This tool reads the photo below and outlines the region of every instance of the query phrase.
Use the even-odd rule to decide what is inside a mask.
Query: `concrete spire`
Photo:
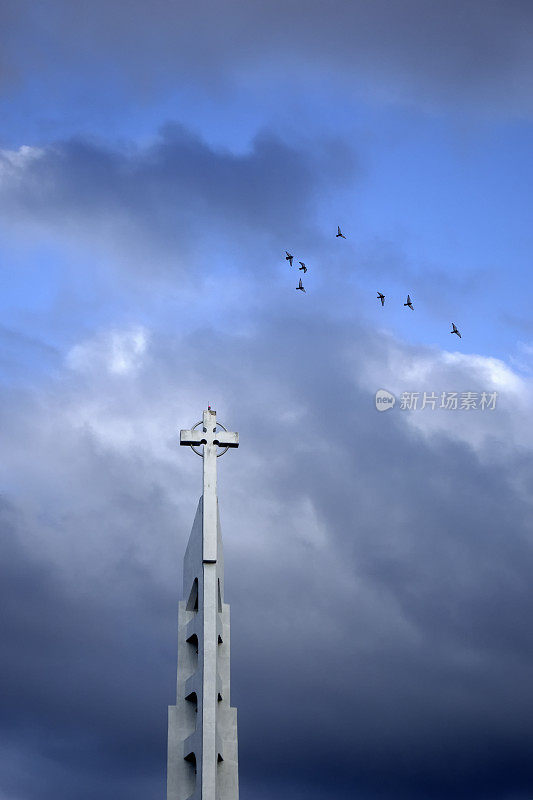
[[[203,494],[199,502],[184,560],[183,587],[184,597],[178,608],[178,647],[177,700],[175,706],[169,706],[168,733],[167,800],[238,800],[237,711],[230,706],[230,606],[224,602],[224,578],[222,544],[217,495],[217,458],[229,448],[238,446],[238,434],[226,431],[216,420],[216,413],[209,408],[203,414],[203,420],[192,429],[180,431],[180,445],[188,445],[203,458]]]

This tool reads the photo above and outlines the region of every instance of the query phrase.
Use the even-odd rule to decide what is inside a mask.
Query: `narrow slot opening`
[[[195,578],[193,582],[187,603],[186,608],[189,611],[198,611],[198,578]]]
[[[195,776],[197,771],[196,766],[196,757],[194,752],[192,752],[185,756],[184,760],[191,764],[194,768],[194,770]]]
[[[187,697],[186,695],[185,700],[195,705],[195,711],[197,714],[198,708],[198,703],[197,696],[196,692],[191,692]]]

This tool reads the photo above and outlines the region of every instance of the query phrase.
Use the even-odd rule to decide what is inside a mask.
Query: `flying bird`
[[[463,338],[461,337],[461,333],[458,330],[455,324],[452,321],[452,331],[450,331],[450,333],[455,334],[457,334],[459,338]]]
[[[305,288],[304,287],[302,281],[302,280],[300,277],[298,287],[296,287],[296,290],[300,290],[304,292],[306,292]]]
[[[407,306],[411,308],[411,310],[414,310],[413,307],[409,294],[407,297],[407,302],[403,304],[405,305],[403,306]]]
[[[380,292],[377,292],[377,298],[380,299],[382,307],[383,305],[384,307],[385,295]]]
[[[336,234],[336,238],[340,238],[339,237],[343,238],[347,239],[346,238],[342,233],[340,228],[338,225],[338,233]]]
[[[306,263],[299,261],[301,262],[297,262],[302,265],[299,268],[300,271],[304,270],[304,275],[307,271],[307,268],[305,264]]]
[[[290,261],[289,262],[292,267],[293,259],[293,255],[286,251],[286,259],[284,260]]]

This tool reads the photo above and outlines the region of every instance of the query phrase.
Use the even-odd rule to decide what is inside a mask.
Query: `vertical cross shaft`
[[[228,642],[224,646],[229,654],[229,610],[223,609],[221,580],[223,576],[222,553],[218,553],[219,537],[217,486],[217,464],[218,448],[238,447],[238,434],[223,430],[217,431],[216,413],[209,409],[203,412],[203,420],[192,429],[180,431],[180,445],[190,445],[203,459],[203,495],[201,503],[201,558],[198,603],[198,654],[199,668],[198,683],[193,675],[190,679],[198,688],[198,706],[196,740],[197,789],[191,797],[195,800],[225,800],[235,796],[235,791],[229,789],[231,783],[230,774],[234,775],[234,785],[238,795],[238,781],[236,765],[232,774],[232,744],[227,753],[227,767],[221,772],[219,762],[223,761],[224,740],[231,741],[226,739],[227,731],[235,729],[235,759],[236,755],[236,723],[230,722],[233,718],[229,706],[229,670],[228,675],[227,697],[224,702],[219,690],[221,678],[218,668],[219,649],[223,641],[220,635],[221,626],[227,629]],[[203,453],[195,449],[203,445]]]
[[[238,447],[238,434],[223,430],[217,432],[216,412],[209,409],[203,412],[202,428],[197,426],[191,430],[181,430],[180,435],[180,445],[203,446],[203,502],[204,506],[203,519],[203,561],[212,563],[217,561],[217,466],[218,446],[227,447]]]
[[[203,450],[203,561],[213,563],[217,561],[217,443],[210,441],[210,436]],[[209,410],[203,412],[203,427],[212,435],[216,433],[216,414]]]

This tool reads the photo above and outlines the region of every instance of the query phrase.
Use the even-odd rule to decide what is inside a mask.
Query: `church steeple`
[[[180,444],[189,446],[203,458],[203,494],[199,501],[184,560],[183,597],[178,610],[178,660],[176,705],[169,707],[168,734],[167,800],[238,800],[237,711],[230,706],[230,606],[224,602],[224,578],[222,545],[217,494],[217,458],[229,448],[238,446],[238,434],[229,432],[216,422],[216,413],[209,408],[203,414],[203,420],[192,429],[181,431]]]

